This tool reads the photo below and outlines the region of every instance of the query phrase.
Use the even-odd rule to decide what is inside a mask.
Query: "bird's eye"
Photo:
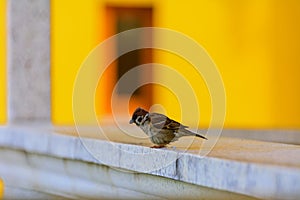
[[[140,123],[142,122],[142,118],[144,118],[142,116],[138,116],[136,120],[139,124]]]

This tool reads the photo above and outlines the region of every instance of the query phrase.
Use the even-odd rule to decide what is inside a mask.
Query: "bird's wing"
[[[149,114],[151,122],[154,127],[158,129],[179,130],[177,129],[181,128],[187,128],[187,126],[185,126],[174,120],[173,120],[162,114],[156,113],[151,113]]]

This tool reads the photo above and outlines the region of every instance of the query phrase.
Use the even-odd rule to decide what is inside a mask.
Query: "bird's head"
[[[149,112],[139,107],[140,108],[137,108],[134,112],[130,121],[129,122],[130,124],[134,123],[138,126],[139,126],[145,122],[149,117]]]

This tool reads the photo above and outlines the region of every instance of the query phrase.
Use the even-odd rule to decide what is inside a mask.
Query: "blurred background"
[[[73,85],[80,66],[91,50],[107,38],[117,33],[128,29],[146,26],[162,27],[178,31],[192,38],[205,48],[217,66],[221,74],[226,92],[226,117],[224,127],[234,129],[300,129],[300,0],[288,0],[284,1],[276,0],[185,0],[90,0],[86,1],[58,0],[50,0],[50,7],[51,12],[50,39],[51,61],[50,65],[51,75],[51,116],[53,124],[60,125],[73,125],[72,100]],[[95,97],[95,111],[100,118],[111,115],[110,101],[112,89],[117,81],[122,75],[135,66],[145,63],[154,62],[164,64],[177,70],[190,82],[197,95],[198,104],[200,108],[200,124],[195,124],[194,116],[195,112],[191,102],[189,109],[191,113],[189,118],[184,119],[185,123],[192,126],[208,127],[212,110],[209,93],[203,79],[197,78],[189,63],[182,58],[171,53],[158,50],[145,49],[128,53],[117,60],[105,71],[105,75],[101,78]],[[137,90],[132,97],[129,109],[131,113],[138,105],[149,109],[154,104],[159,104],[163,107],[167,115],[177,120],[181,120],[180,102],[189,105],[190,98],[176,99],[175,95],[166,88],[155,85],[145,85]],[[6,1],[1,0],[0,6],[0,124],[7,124],[7,82],[6,37]],[[156,80],[163,79],[171,85],[175,85],[184,91],[185,87],[178,84],[177,78],[164,72],[151,72],[145,70],[145,73],[136,74],[132,80],[137,82],[146,75]],[[122,99],[128,94],[125,87],[119,87],[117,92],[120,99],[119,107],[124,105]],[[87,114],[82,123],[89,123],[90,118]],[[89,87],[89,82],[87,78],[85,87]]]

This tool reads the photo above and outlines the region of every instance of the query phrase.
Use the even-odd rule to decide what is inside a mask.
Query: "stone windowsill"
[[[112,127],[106,127],[104,131],[106,135],[96,134],[97,130],[93,127],[83,127],[79,128],[82,137],[78,137],[75,129],[70,127],[30,126],[22,126],[9,126],[0,128],[0,148],[9,149],[17,149],[26,152],[35,153],[41,155],[46,155],[57,158],[76,160],[91,163],[104,165],[115,168],[129,170],[136,172],[156,175],[210,188],[242,194],[260,198],[275,199],[290,199],[297,198],[300,194],[300,146],[288,144],[275,143],[236,138],[221,137],[211,152],[205,157],[199,156],[199,148],[202,144],[202,140],[195,140],[191,137],[184,138],[163,149],[153,149],[149,148],[150,144],[147,138],[133,139],[144,136],[134,126],[127,129],[136,134],[134,137],[126,135]],[[185,146],[190,146],[187,150]],[[188,144],[193,141],[191,145]]]

